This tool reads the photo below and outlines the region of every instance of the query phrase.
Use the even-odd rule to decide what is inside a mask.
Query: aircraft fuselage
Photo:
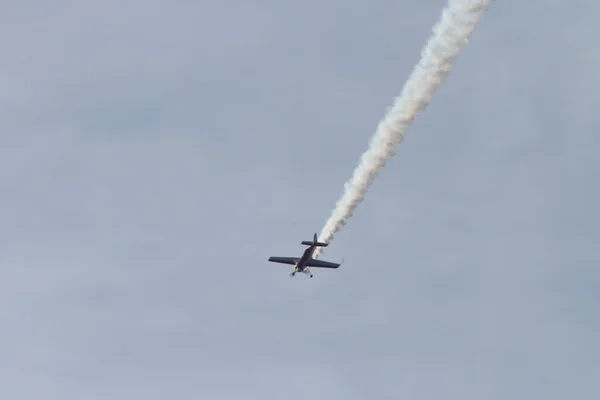
[[[297,272],[302,272],[305,268],[308,262],[312,257],[312,253],[314,252],[315,248],[315,246],[310,246],[312,247],[307,248],[304,252],[300,259],[298,261],[295,268]]]

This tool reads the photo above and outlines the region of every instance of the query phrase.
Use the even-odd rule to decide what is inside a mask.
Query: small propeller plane
[[[318,242],[316,232],[314,235],[313,241],[302,241],[301,245],[311,246],[306,249],[301,257],[270,257],[268,261],[273,262],[293,265],[295,266],[294,271],[289,275],[292,277],[298,272],[307,274],[312,278],[313,276],[308,267],[325,268],[330,268],[334,269],[338,268],[341,264],[318,260],[311,258],[316,247],[324,247],[328,246],[328,243]]]

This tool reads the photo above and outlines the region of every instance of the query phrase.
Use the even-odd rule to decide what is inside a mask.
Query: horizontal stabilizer
[[[321,242],[315,241],[302,241],[301,244],[303,245],[312,246],[323,247],[327,247],[328,245],[328,243]]]
[[[319,242],[317,238],[317,233],[315,233],[313,237],[313,241],[302,241],[301,244],[303,245],[321,247],[327,247],[329,243]]]

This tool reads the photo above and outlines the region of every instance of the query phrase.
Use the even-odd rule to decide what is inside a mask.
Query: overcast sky
[[[266,262],[269,256],[298,256],[304,249],[299,243],[321,229],[381,119],[416,63],[446,1],[326,1],[278,2],[235,0],[172,1],[126,0],[36,2],[8,0],[0,12],[0,223],[0,397],[13,400],[178,399],[590,399],[598,396],[600,317],[600,196],[599,75],[600,4],[596,1],[495,0],[446,82],[420,116],[348,225],[340,232],[321,258],[345,263],[339,270],[314,270],[314,278],[288,276],[292,267]]]

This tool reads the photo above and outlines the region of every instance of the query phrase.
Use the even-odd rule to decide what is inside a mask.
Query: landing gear
[[[294,277],[297,272],[302,273],[308,275],[309,275],[310,279],[311,277],[312,279],[313,275],[309,269],[310,268],[305,267],[303,270],[299,270],[297,269],[290,273],[290,277]]]
[[[310,278],[314,277],[313,276],[311,272],[308,267],[306,267],[303,272],[308,275],[309,275]]]
[[[304,270],[302,271],[294,271],[289,274],[291,276],[289,277],[294,277],[296,273],[296,272],[300,272],[310,276],[308,277],[312,278],[313,277],[312,273],[308,270]]]

